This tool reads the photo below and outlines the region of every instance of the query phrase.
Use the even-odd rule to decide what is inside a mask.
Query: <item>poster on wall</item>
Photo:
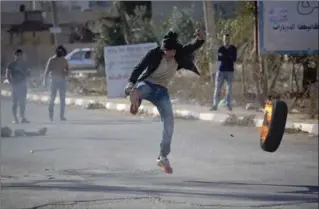
[[[157,47],[157,43],[147,43],[143,44],[128,45],[114,46],[110,46],[104,47],[104,51],[105,67],[107,87],[108,94],[108,98],[124,98],[125,96],[124,89],[128,81],[129,76],[130,76],[133,69],[140,61],[146,54],[150,49]]]
[[[260,1],[258,5],[258,16],[259,48],[261,53],[299,54],[318,54],[319,50],[318,44],[319,30],[319,1]]]

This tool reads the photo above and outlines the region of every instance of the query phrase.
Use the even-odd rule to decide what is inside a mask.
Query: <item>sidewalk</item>
[[[263,112],[249,111],[238,107],[233,109],[232,114],[225,109],[221,109],[215,112],[209,111],[209,107],[202,106],[196,105],[186,105],[173,103],[174,112],[174,116],[178,118],[187,119],[193,119],[216,122],[221,123],[225,123],[230,120],[230,114],[236,115],[239,119],[248,118],[253,118],[256,127],[260,127],[262,123],[263,119]],[[79,96],[68,92],[68,96],[66,101],[67,105],[74,105],[78,106],[85,107],[90,104],[94,103],[98,103],[103,105],[107,109],[111,110],[129,112],[129,103],[128,99],[109,99],[105,96]],[[298,114],[289,114],[287,123],[285,128],[300,130],[314,135],[318,135],[318,121],[314,120],[305,120]],[[49,99],[49,93],[41,90],[30,89],[27,97],[29,101],[48,103]],[[156,108],[151,103],[144,101],[140,108],[140,113],[149,115],[158,116],[159,114]],[[9,89],[2,86],[1,95],[5,97],[11,96],[11,92]],[[58,105],[59,101],[59,97],[57,97],[56,102]]]

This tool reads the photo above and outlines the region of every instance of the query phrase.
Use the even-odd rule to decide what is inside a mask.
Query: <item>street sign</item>
[[[105,70],[107,77],[106,76],[107,82],[108,98],[124,98],[125,96],[124,89],[127,84],[129,77],[131,74],[133,69],[141,60],[147,53],[151,49],[157,47],[157,43],[145,43],[141,44],[124,45],[116,46],[107,46],[104,48]]]
[[[299,54],[318,54],[319,52],[318,46],[319,28],[319,20],[318,16],[319,10],[319,1],[259,1],[258,10],[258,22],[259,44],[261,53]]]
[[[49,29],[50,33],[51,33],[55,34],[63,32],[61,31],[63,30],[59,27],[52,27]]]

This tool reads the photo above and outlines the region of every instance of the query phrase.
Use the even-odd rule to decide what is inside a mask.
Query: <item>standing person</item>
[[[9,64],[6,70],[6,78],[5,82],[7,83],[11,83],[12,87],[12,97],[13,103],[12,107],[13,119],[13,123],[31,123],[26,119],[25,115],[26,105],[27,92],[28,90],[27,79],[30,74],[30,70],[29,65],[24,59],[24,54],[22,50],[21,49],[17,49],[14,54],[15,60]],[[17,115],[17,110],[19,106],[21,121],[19,121]]]
[[[55,52],[55,56],[52,57],[48,60],[44,74],[44,79],[43,83],[46,88],[48,80],[49,75],[51,75],[50,97],[49,108],[49,117],[51,121],[53,121],[54,115],[54,105],[57,92],[58,91],[59,91],[60,101],[60,118],[61,122],[66,120],[65,115],[65,105],[67,85],[67,77],[69,72],[68,63],[64,56],[66,55],[66,51],[63,46],[58,46]]]
[[[214,97],[213,106],[211,109],[212,111],[217,110],[218,103],[220,102],[220,92],[222,88],[224,81],[226,81],[226,107],[227,105],[229,111],[232,111],[231,96],[232,84],[234,72],[234,62],[236,62],[237,58],[237,48],[229,43],[229,36],[230,35],[226,34],[223,37],[223,41],[224,45],[218,48],[218,61],[220,61],[218,72],[216,73]]]
[[[160,145],[160,152],[157,161],[157,165],[161,167],[166,173],[172,173],[172,169],[167,157],[171,149],[171,143],[174,127],[174,119],[171,101],[167,89],[168,85],[178,70],[185,69],[192,71],[199,75],[199,73],[193,62],[192,54],[204,44],[205,33],[197,29],[195,33],[197,39],[183,46],[178,41],[178,35],[170,30],[164,37],[161,46],[150,50],[146,55],[134,69],[129,79],[129,81],[125,89],[125,93],[130,96],[131,108],[131,114],[137,114],[139,106],[140,106],[143,99],[148,100],[156,106],[163,122],[163,128],[162,139]]]

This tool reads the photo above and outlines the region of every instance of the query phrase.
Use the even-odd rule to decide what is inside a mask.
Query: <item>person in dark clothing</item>
[[[13,103],[12,107],[13,119],[13,123],[31,123],[26,119],[25,115],[26,103],[28,86],[27,88],[27,79],[30,74],[30,70],[29,65],[23,58],[24,53],[21,49],[17,49],[14,54],[15,58],[15,60],[8,65],[6,71],[6,78],[5,82],[13,84],[12,85],[12,97]],[[17,115],[17,110],[19,106],[21,121],[19,121]]]
[[[160,152],[157,161],[157,165],[161,167],[166,173],[172,173],[172,169],[167,157],[170,152],[171,141],[172,139],[174,127],[174,119],[171,101],[169,96],[167,87],[178,70],[185,69],[192,71],[199,75],[199,73],[193,62],[193,53],[203,45],[205,36],[203,31],[197,29],[195,33],[197,39],[183,46],[178,41],[178,37],[177,33],[170,31],[164,36],[161,46],[151,49],[134,69],[130,77],[127,85],[125,89],[125,93],[130,96],[131,106],[131,113],[136,114],[143,99],[148,100],[156,106],[162,119],[164,125],[162,139],[160,146]]]
[[[213,106],[212,106],[211,110],[217,110],[217,107],[220,101],[220,92],[222,88],[224,81],[226,81],[226,107],[227,105],[229,111],[232,111],[231,96],[232,83],[233,79],[234,71],[234,63],[236,62],[237,58],[237,48],[229,43],[229,35],[227,34],[223,36],[223,39],[224,45],[218,48],[218,54],[219,68],[216,74],[215,82],[215,86]]]
[[[67,55],[67,51],[65,47],[63,45],[59,45],[57,48],[57,50],[62,50],[63,52],[63,56],[66,56]]]

